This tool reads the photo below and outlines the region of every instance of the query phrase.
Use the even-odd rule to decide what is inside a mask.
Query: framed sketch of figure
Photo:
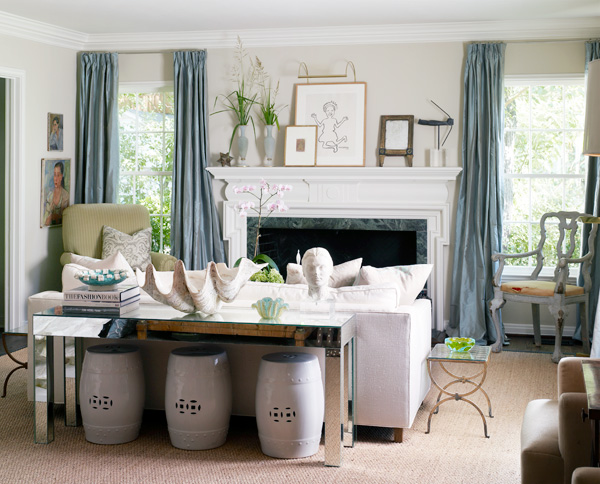
[[[41,206],[41,227],[57,226],[62,225],[62,215],[64,210],[69,204],[70,195],[69,191],[70,187],[70,159],[42,159]]]
[[[54,113],[48,113],[48,120],[47,147],[48,151],[63,151],[63,115]]]
[[[316,166],[365,166],[365,130],[366,108],[366,83],[362,82],[297,84],[295,95],[295,125],[317,125],[317,149]]]

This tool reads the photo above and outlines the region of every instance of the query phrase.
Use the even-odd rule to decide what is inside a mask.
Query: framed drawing
[[[70,159],[42,159],[41,188],[41,227],[59,226],[62,225],[62,214],[64,209],[69,205],[70,193]]]
[[[379,166],[383,166],[384,160],[386,156],[404,156],[406,159],[407,166],[412,167],[413,149],[413,141],[414,119],[414,115],[393,115],[391,116],[381,116],[380,121],[380,133],[378,154]]]
[[[284,166],[315,166],[317,150],[317,126],[286,126],[285,141]]]
[[[295,125],[317,125],[317,145],[316,166],[365,166],[365,130],[366,108],[366,83],[361,82],[341,83],[296,84],[295,92]]]
[[[63,151],[63,115],[54,113],[48,113],[47,143],[47,147],[48,151]]]

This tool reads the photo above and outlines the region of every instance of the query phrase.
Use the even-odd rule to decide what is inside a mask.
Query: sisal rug
[[[227,441],[221,448],[205,451],[184,451],[171,447],[164,412],[146,412],[139,439],[130,443],[112,446],[95,445],[85,441],[83,428],[66,428],[57,411],[54,442],[47,445],[33,444],[33,404],[27,401],[25,371],[17,371],[10,380],[7,397],[0,400],[0,483],[145,483],[358,483],[362,484],[421,483],[503,484],[520,482],[520,426],[526,403],[534,398],[553,398],[556,394],[556,367],[545,354],[505,352],[491,355],[487,380],[484,385],[491,399],[494,418],[488,419],[489,440],[484,437],[482,420],[476,410],[465,402],[453,401],[444,404],[431,421],[431,433],[425,434],[429,412],[435,403],[437,395],[432,389],[424,402],[411,429],[404,430],[404,443],[392,443],[393,431],[384,428],[358,427],[358,437],[355,447],[344,451],[342,468],[323,467],[323,445],[314,457],[286,461],[262,455],[254,419],[233,417]],[[0,360],[0,379],[15,365],[4,355]],[[485,398],[474,398],[487,415]],[[25,349],[16,354],[17,358],[26,358]]]

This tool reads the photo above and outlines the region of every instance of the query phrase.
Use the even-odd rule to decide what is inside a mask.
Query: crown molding
[[[87,34],[0,12],[0,32],[4,35],[18,37],[51,45],[78,50],[160,51],[165,50],[199,48],[214,49],[235,47],[238,35],[243,39],[246,47],[350,45],[409,43],[491,41],[522,41],[583,40],[600,36],[600,17],[520,21],[463,22],[453,23],[349,26],[334,27],[285,28],[179,32],[100,34]]]

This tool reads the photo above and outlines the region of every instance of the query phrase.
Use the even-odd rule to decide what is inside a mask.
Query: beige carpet
[[[55,441],[48,445],[34,444],[32,432],[33,404],[26,399],[25,371],[19,370],[10,380],[7,398],[0,399],[0,483],[294,483],[425,483],[450,483],[499,484],[520,482],[519,454],[521,417],[528,401],[535,398],[553,398],[556,394],[556,367],[546,354],[505,352],[492,355],[485,387],[491,398],[494,418],[488,420],[489,439],[484,438],[481,418],[474,408],[464,402],[450,401],[433,417],[430,434],[425,434],[428,414],[438,395],[431,391],[418,414],[412,429],[404,431],[404,444],[393,443],[391,429],[359,427],[356,447],[344,451],[342,468],[323,467],[323,445],[318,454],[310,458],[294,460],[282,460],[266,457],[261,452],[254,419],[234,417],[226,445],[207,451],[183,451],[171,447],[163,412],[153,412],[145,415],[140,438],[125,445],[105,446],[85,442],[83,427],[66,428],[57,416]],[[14,366],[7,356],[0,357],[0,379]],[[475,401],[485,407],[485,400],[480,396]],[[17,353],[17,357],[26,358],[24,350]]]

